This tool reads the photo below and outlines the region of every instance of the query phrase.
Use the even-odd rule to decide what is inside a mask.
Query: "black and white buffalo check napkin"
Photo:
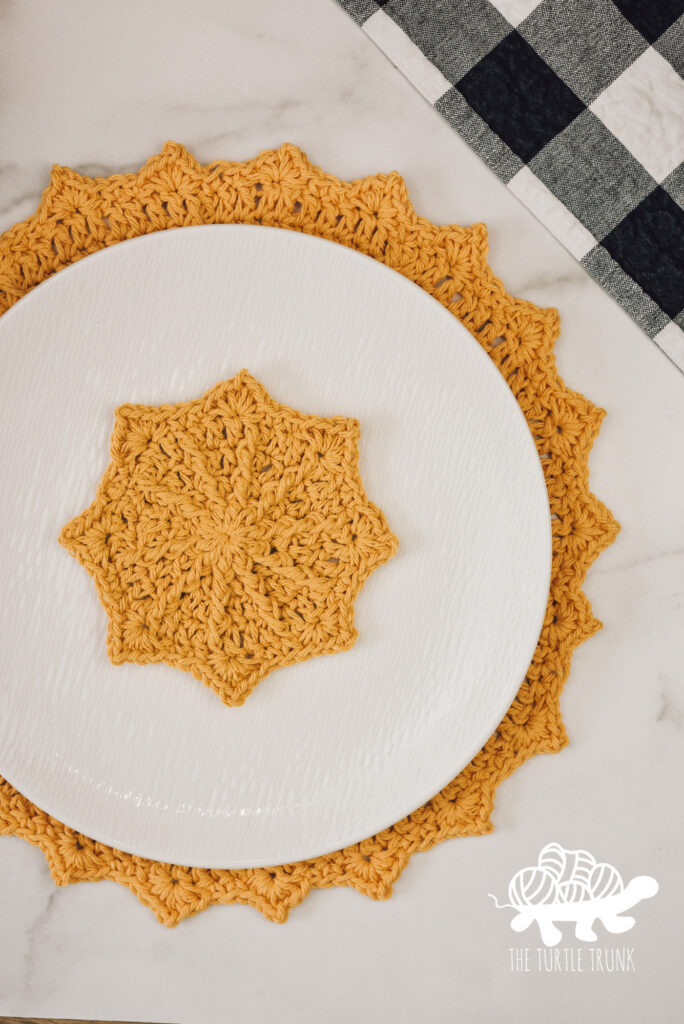
[[[511,190],[683,371],[684,357],[684,0],[344,0],[337,0],[363,30]]]

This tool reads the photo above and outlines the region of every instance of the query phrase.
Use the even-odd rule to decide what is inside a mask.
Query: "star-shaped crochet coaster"
[[[245,369],[196,400],[175,405],[124,405],[117,409],[109,464],[92,505],[63,528],[59,539],[92,575],[109,618],[107,649],[113,664],[164,662],[192,673],[230,705],[240,705],[258,682],[273,669],[350,648],[356,639],[353,602],[370,573],[394,554],[398,545],[380,510],[367,499],[358,469],[359,423],[352,418],[307,416],[276,402]]]

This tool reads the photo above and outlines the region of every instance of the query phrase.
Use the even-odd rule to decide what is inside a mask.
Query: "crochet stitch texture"
[[[273,669],[352,647],[357,635],[353,622],[353,602],[369,573],[393,555],[398,545],[379,509],[367,500],[358,469],[359,422],[351,418],[306,416],[275,401],[245,369],[196,400],[171,406],[123,405],[117,409],[109,464],[92,505],[63,528],[59,539],[94,577],[101,601],[109,617],[107,649],[113,664],[164,662],[190,672],[231,706],[242,704],[255,685]]]
[[[485,226],[436,225],[414,213],[403,179],[396,172],[345,182],[312,165],[301,151],[289,143],[246,162],[214,162],[202,167],[180,144],[169,143],[137,173],[90,179],[64,167],[55,167],[37,212],[0,237],[0,314],[43,279],[91,252],[147,232],[203,223],[257,223],[315,234],[366,253],[413,280],[447,308],[470,330],[504,375],[528,422],[543,465],[552,516],[553,556],[549,600],[538,646],[515,700],[493,735],[464,770],[421,808],[379,834],[337,852],[305,861],[266,869],[212,870],[158,863],[112,849],[70,829],[33,805],[6,781],[0,779],[0,832],[20,836],[42,849],[56,884],[111,879],[128,887],[169,927],[213,904],[237,902],[254,906],[270,919],[282,923],[313,887],[350,886],[375,899],[386,899],[412,855],[450,837],[490,833],[495,788],[531,755],[557,752],[568,743],[559,710],[559,696],[568,675],[573,650],[600,627],[581,588],[588,566],[614,539],[619,528],[607,509],[588,489],[588,455],[605,413],[558,378],[552,349],[559,332],[559,313],[510,296],[487,265],[487,235]]]

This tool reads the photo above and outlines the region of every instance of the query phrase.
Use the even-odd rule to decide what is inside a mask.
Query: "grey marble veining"
[[[80,1],[23,0],[0,10],[0,231],[33,211],[55,162],[95,175],[135,170],[170,137],[185,144],[202,161],[245,158],[288,140],[302,147],[313,162],[347,179],[396,168],[405,176],[417,212],[441,223],[488,223],[491,267],[513,293],[560,310],[563,322],[556,356],[562,377],[608,411],[591,459],[591,487],[622,523],[622,535],[590,571],[584,588],[605,628],[577,651],[562,704],[570,745],[558,756],[535,758],[500,787],[491,836],[447,843],[413,860],[387,903],[374,903],[350,890],[314,892],[281,928],[246,907],[215,908],[169,932],[126,890],[108,882],[55,889],[40,852],[16,839],[0,839],[0,1014],[195,1022],[260,1021],[348,1023],[351,1019],[514,1021],[678,1021],[682,991],[679,935],[684,896],[679,877],[684,828],[678,810],[682,760],[684,634],[682,616],[684,381],[672,365],[478,160],[331,0],[276,0],[172,2],[125,0],[112,7]],[[661,893],[639,909],[637,926],[625,937],[602,935],[602,944],[635,946],[636,974],[511,974],[507,950],[519,941],[486,895],[504,891],[511,874],[554,838],[568,847],[585,847],[630,875],[648,873],[660,880]]]
[[[681,730],[684,720],[684,709],[677,703],[675,698],[664,688],[660,692],[662,701],[660,709],[656,717],[656,722],[661,722],[669,724],[677,730]],[[677,696],[681,699],[681,693]]]

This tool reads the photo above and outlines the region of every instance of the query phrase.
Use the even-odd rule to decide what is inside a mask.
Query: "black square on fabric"
[[[684,212],[662,187],[658,186],[602,240],[601,244],[613,258],[660,307],[672,319],[684,309]]]
[[[503,141],[524,161],[529,161],[557,134],[565,128],[585,107],[581,100],[561,80],[517,31],[512,31],[455,85],[469,104]]]
[[[613,2],[627,20],[651,43],[669,28],[684,12],[684,0],[613,0]]]

